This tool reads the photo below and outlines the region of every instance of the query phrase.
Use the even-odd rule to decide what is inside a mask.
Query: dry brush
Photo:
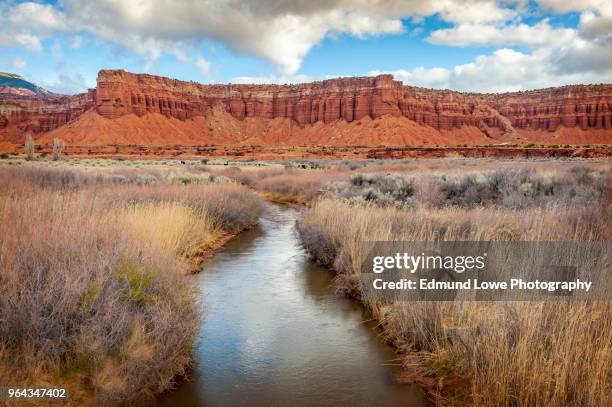
[[[145,185],[117,184],[92,174],[72,171],[37,170],[29,168],[0,168],[0,372],[0,383],[23,386],[63,386],[68,387],[73,404],[100,404],[111,405],[146,400],[172,386],[175,376],[183,373],[189,364],[192,345],[202,318],[199,302],[185,274],[204,250],[223,234],[235,233],[257,222],[260,202],[255,194],[236,184],[155,184]]]

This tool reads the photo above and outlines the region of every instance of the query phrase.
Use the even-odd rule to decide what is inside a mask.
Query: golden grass
[[[202,208],[193,208],[181,202],[165,202],[155,203],[147,202],[127,205],[121,211],[119,216],[121,220],[131,231],[135,239],[146,242],[152,246],[154,250],[165,250],[177,253],[181,259],[186,260],[196,257],[204,250],[220,238],[223,233],[216,220]]]
[[[74,171],[5,167],[0,169],[0,347],[0,383],[33,387],[67,387],[74,405],[94,404],[111,405],[145,402],[172,385],[176,376],[184,373],[190,362],[192,345],[201,322],[201,314],[195,294],[184,274],[204,248],[225,235],[238,232],[257,221],[259,206],[257,195],[243,187],[231,184],[201,184],[179,185],[171,183],[139,185],[118,184],[109,179]]]
[[[406,368],[414,372],[415,366],[409,366],[415,354],[420,361],[415,380],[426,385],[437,403],[443,405],[551,406],[556,405],[606,406],[611,404],[612,350],[612,308],[609,302],[584,303],[506,302],[485,303],[463,302],[401,302],[386,304],[370,302],[366,305],[380,322],[386,338],[406,354]],[[610,223],[610,204],[593,202],[589,207],[556,206],[513,210],[491,207],[400,210],[393,208],[382,208],[369,204],[352,204],[338,200],[322,200],[300,222],[299,227],[305,246],[319,261],[336,268],[339,288],[358,295],[362,241],[483,240],[610,240]]]

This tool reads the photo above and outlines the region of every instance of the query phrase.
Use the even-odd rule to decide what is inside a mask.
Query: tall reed
[[[368,302],[367,306],[380,323],[385,337],[404,353],[406,368],[412,372],[411,378],[427,386],[437,403],[444,405],[468,405],[539,406],[562,405],[605,406],[611,403],[612,350],[612,308],[609,302],[584,303],[456,302],[410,302],[380,303]],[[324,199],[308,212],[298,226],[304,245],[318,261],[334,268],[339,289],[359,297],[362,241],[490,240],[610,240],[610,202],[606,200],[577,205],[561,201],[545,206],[532,206],[518,210],[495,206],[468,208],[453,206],[434,208],[401,209],[335,199]]]

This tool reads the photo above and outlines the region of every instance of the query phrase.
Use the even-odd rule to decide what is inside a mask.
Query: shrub
[[[256,189],[266,192],[271,199],[282,202],[297,202],[304,203],[311,200],[315,197],[317,192],[321,187],[321,181],[318,174],[313,174],[291,175],[281,175],[271,176],[258,181],[255,185]]]
[[[35,157],[35,144],[33,139],[31,135],[29,133],[26,137],[25,146],[25,150],[26,160],[33,160]]]
[[[392,173],[383,175],[375,174],[356,174],[349,177],[347,181],[338,181],[327,185],[334,195],[354,201],[368,201],[383,206],[391,205],[413,207],[417,205],[428,207],[438,207],[449,206],[470,207],[482,205],[495,205],[510,208],[521,208],[537,205],[546,205],[554,198],[556,204],[583,203],[605,197],[611,191],[605,184],[612,176],[612,170],[606,169],[596,170],[582,166],[577,166],[567,170],[560,170],[550,174],[544,174],[533,169],[501,169],[492,171],[468,172],[457,174],[429,174],[417,176]]]
[[[61,160],[63,156],[64,146],[63,142],[59,139],[54,137],[52,147],[52,157],[54,161],[56,161]]]
[[[375,180],[374,176],[371,174],[366,174],[360,173],[354,175],[349,178],[351,184],[355,186],[361,186],[368,185],[372,184]]]
[[[188,283],[179,275],[171,252],[151,251],[144,241],[131,239],[127,230],[117,223],[111,208],[98,205],[96,193],[82,191],[59,193],[31,190],[20,196],[3,194],[0,200],[0,223],[4,231],[19,231],[0,235],[0,255],[2,272],[0,279],[0,341],[5,347],[0,365],[0,382],[25,383],[34,379],[67,387],[76,404],[92,397],[105,404],[115,404],[145,399],[169,385],[177,373],[182,373],[190,357],[190,347],[195,335],[199,319]],[[19,258],[10,254],[19,251]]]
[[[209,246],[224,233],[235,232],[257,222],[260,201],[256,194],[239,185],[207,184],[178,185],[160,181],[145,185],[115,183],[113,174],[104,176],[75,170],[0,167],[0,281],[0,383],[31,384],[49,383],[67,388],[75,405],[94,404],[111,405],[145,403],[158,393],[172,386],[175,376],[184,373],[190,361],[191,348],[201,321],[201,315],[191,284],[183,275]]]

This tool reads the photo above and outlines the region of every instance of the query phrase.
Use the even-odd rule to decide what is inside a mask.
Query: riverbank
[[[76,404],[89,400],[110,404],[150,399],[172,386],[177,375],[196,375],[194,387],[180,380],[176,393],[164,392],[161,401],[224,404],[232,401],[265,405],[295,401],[282,398],[295,392],[304,406],[332,400],[342,404],[403,404],[419,392],[414,385],[396,389],[396,379],[424,387],[438,404],[527,405],[565,404],[594,405],[604,404],[608,385],[612,325],[608,305],[553,307],[548,304],[400,304],[360,303],[335,294],[332,285],[360,300],[359,274],[360,242],[364,240],[484,239],[491,240],[544,239],[552,233],[560,239],[609,240],[609,161],[511,161],[477,160],[291,162],[285,168],[274,163],[242,163],[239,167],[195,162],[49,161],[18,162],[8,159],[0,167],[0,227],[11,232],[0,237],[0,297],[0,353],[0,380],[36,385],[43,383],[67,386]],[[264,204],[273,212],[260,218],[260,195],[283,202],[286,207]],[[335,276],[310,262],[301,244],[321,263],[337,271]],[[301,243],[292,229],[298,215],[299,208]],[[186,371],[194,357],[195,369]],[[403,368],[382,368],[386,363]],[[194,293],[194,280],[202,295]],[[203,268],[206,272],[184,276]]]
[[[204,265],[204,271],[189,278],[203,295],[207,304],[206,320],[200,330],[193,354],[194,364],[186,379],[178,382],[176,388],[163,394],[158,401],[157,406],[196,405],[238,405],[261,406],[279,405],[306,406],[369,406],[374,405],[397,406],[428,406],[424,395],[417,386],[398,384],[394,378],[402,371],[393,349],[377,337],[374,323],[359,303],[336,293],[331,273],[311,260],[301,245],[294,226],[300,211],[284,205],[266,204],[259,225],[238,235]]]
[[[117,169],[111,172],[24,165],[18,167],[0,167],[0,270],[0,382],[39,387],[46,384],[68,389],[71,404],[97,403],[111,405],[145,401],[172,385],[176,375],[183,374],[191,362],[192,348],[202,317],[200,302],[185,274],[206,255],[236,234],[258,222],[261,201],[255,193],[233,182],[190,178],[186,184],[184,178]]]
[[[378,164],[366,162],[316,163],[322,170],[263,170],[256,173],[223,171],[277,202],[313,208],[304,218],[300,229],[305,246],[318,262],[337,270],[336,284],[340,291],[361,300],[359,275],[359,242],[372,239],[393,240],[463,239],[474,240],[546,240],[550,234],[565,240],[609,240],[610,230],[606,221],[610,216],[606,200],[609,195],[610,163],[605,161],[501,161],[449,159],[445,160],[391,162]],[[559,309],[542,303],[539,317],[534,317],[524,307],[495,304],[451,307],[434,303],[417,307],[414,315],[400,304],[363,303],[382,327],[384,338],[395,346],[403,356],[405,369],[400,380],[421,385],[438,404],[463,405],[469,402],[508,404],[517,399],[521,405],[539,405],[573,403],[584,405],[605,404],[605,386],[598,385],[609,373],[601,364],[610,361],[609,348],[601,345],[606,342],[605,327],[611,320],[590,320],[583,315],[605,313],[605,305],[599,304],[593,308],[568,305],[563,316],[557,315]],[[568,353],[593,362],[571,367],[552,350],[544,348],[531,366],[526,348],[556,342]],[[496,335],[516,335],[522,340],[517,344],[500,344]],[[540,324],[551,323],[547,331],[542,328],[532,332],[512,324]],[[492,379],[497,368],[508,371],[509,380],[502,383]],[[579,383],[569,384],[565,377],[580,368]],[[502,348],[502,356],[480,343],[489,340]],[[477,318],[490,312],[501,317],[481,324]],[[481,329],[498,333],[490,337],[464,333]],[[572,326],[574,338],[563,338],[562,330],[565,325]],[[585,348],[579,350],[573,348],[575,338],[582,338]],[[450,338],[458,338],[467,347],[461,348]],[[415,237],[411,231],[426,233]],[[513,316],[510,324],[502,319]]]
[[[334,184],[326,199],[319,201],[298,223],[303,244],[316,260],[336,271],[336,284],[339,290],[361,300],[360,260],[363,241],[492,240],[556,240],[609,240],[612,234],[609,224],[610,168],[595,169],[587,165],[564,170],[552,167],[550,172],[536,171],[529,168],[475,173],[424,173],[359,174],[346,181]],[[391,343],[404,355],[405,381],[422,385],[438,405],[518,405],[533,406],[566,405],[603,406],[609,404],[609,381],[612,363],[612,320],[608,303],[561,303],[391,302],[364,302],[382,328],[384,339]]]

